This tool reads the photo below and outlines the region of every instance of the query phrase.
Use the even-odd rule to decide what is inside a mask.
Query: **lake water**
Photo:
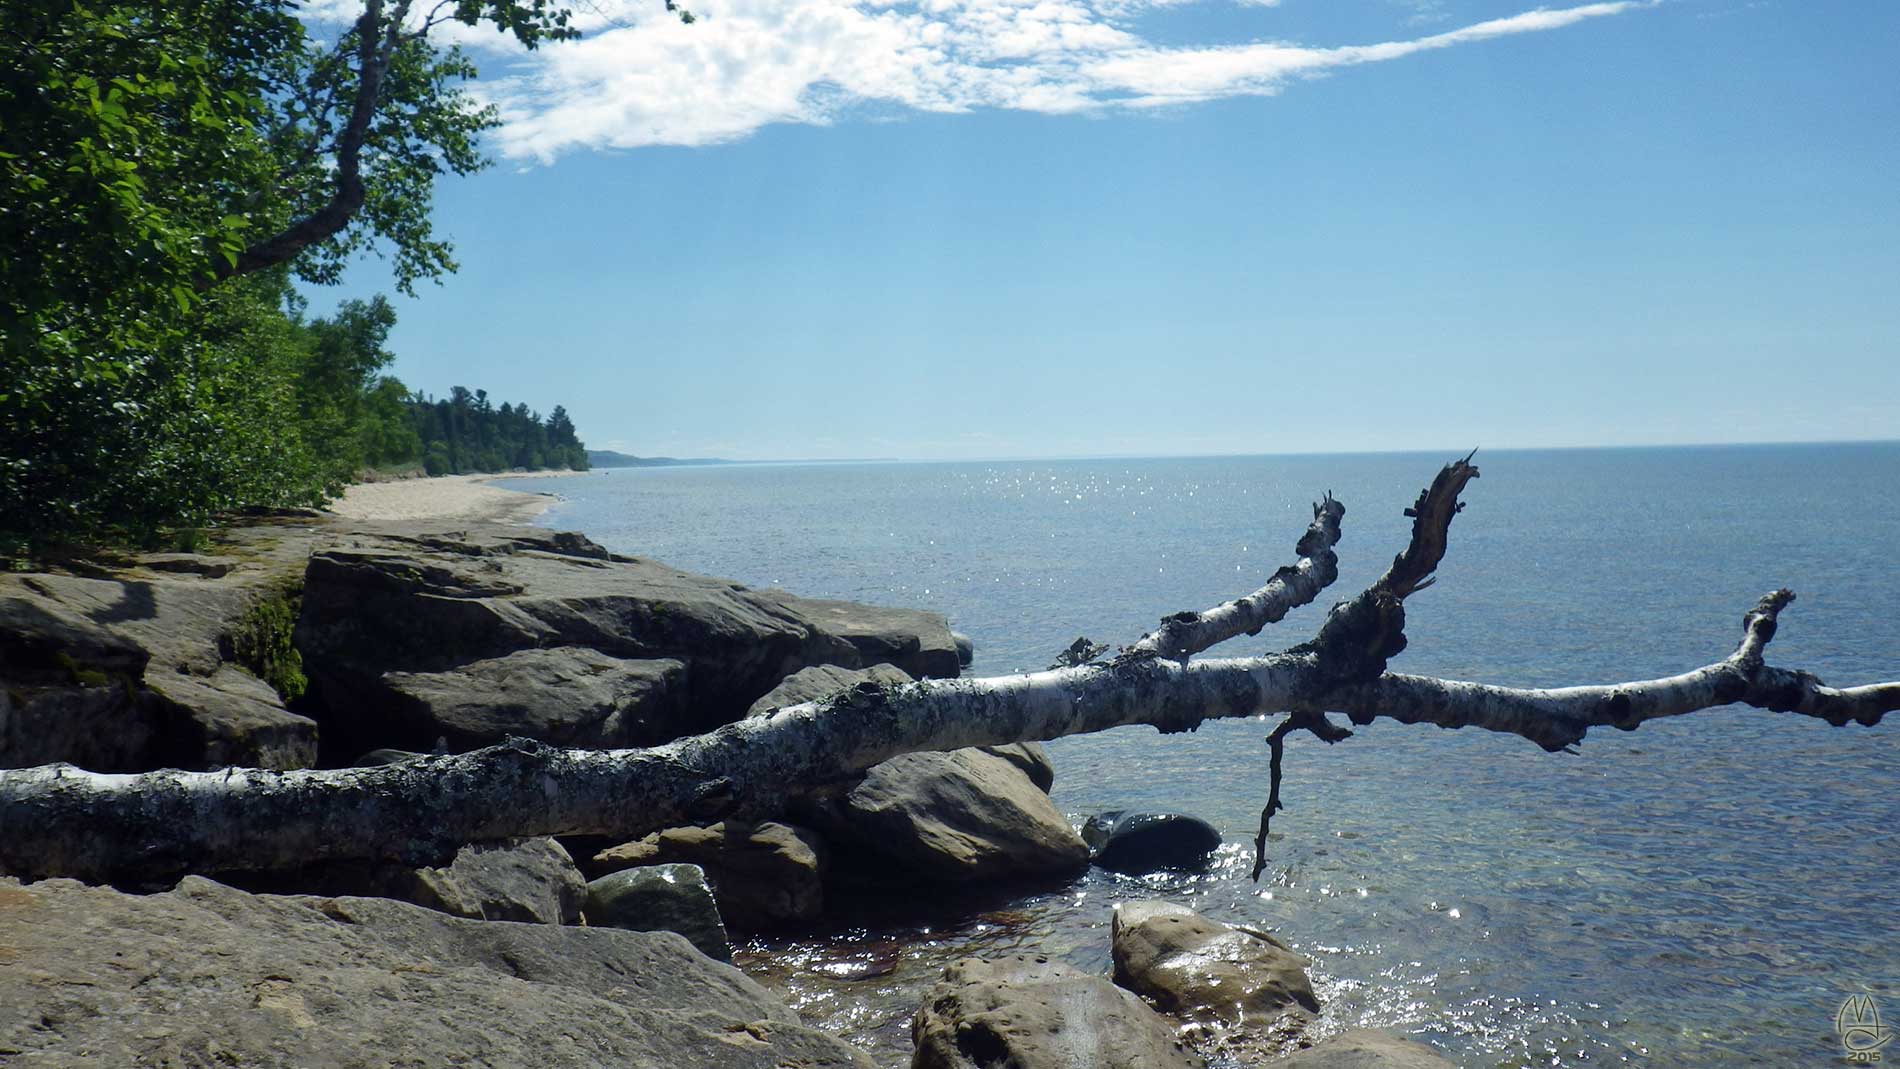
[[[1550,755],[1516,737],[1379,722],[1333,748],[1304,735],[1288,742],[1284,802],[1263,882],[1249,882],[1250,838],[1266,788],[1265,723],[1227,721],[1174,737],[1138,727],[1053,742],[1056,802],[1076,820],[1110,807],[1183,811],[1213,822],[1229,839],[1209,875],[1136,879],[1094,872],[1067,887],[1008,893],[927,918],[867,912],[818,937],[754,941],[740,959],[815,1022],[868,1045],[882,1064],[908,1064],[908,1019],[944,962],[966,954],[1034,947],[1105,972],[1111,903],[1159,894],[1228,921],[1268,926],[1312,959],[1325,1033],[1365,1024],[1412,1034],[1465,1065],[1846,1065],[1832,1019],[1846,995],[1869,992],[1900,1026],[1900,722],[1838,730],[1806,718],[1735,708],[1591,735],[1578,756]],[[1339,596],[1363,588],[1405,543],[1405,508],[1448,457],[1423,454],[626,469],[522,485],[567,498],[540,522],[584,532],[614,550],[803,594],[938,609],[977,643],[977,675],[1043,668],[1079,634],[1118,645],[1135,639],[1167,612],[1208,606],[1255,588],[1286,562],[1322,491],[1346,503]],[[1733,650],[1744,610],[1777,585],[1797,590],[1769,656],[1841,686],[1900,676],[1900,444],[1483,453],[1437,585],[1407,601],[1409,647],[1394,669],[1501,683],[1551,685],[1653,677],[1711,662]],[[1305,640],[1324,611],[1318,604],[1209,655],[1256,653]],[[834,977],[841,963],[896,955],[896,970],[864,981]]]

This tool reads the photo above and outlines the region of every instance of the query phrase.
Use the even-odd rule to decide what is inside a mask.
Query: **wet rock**
[[[1091,862],[1105,869],[1130,874],[1143,874],[1163,870],[1202,871],[1221,842],[1220,832],[1204,821],[1186,815],[1109,811],[1089,818],[1081,834],[1092,850]]]
[[[1098,977],[1040,957],[1019,956],[993,961],[969,959],[949,965],[912,1021],[913,1069],[1189,1069],[1204,1064],[1181,1045],[1172,1026],[1138,998]]]
[[[1248,1064],[1284,1052],[1294,1042],[1319,1004],[1305,971],[1306,960],[1267,933],[1222,925],[1173,903],[1149,900],[1118,904],[1111,929],[1115,982],[1152,1000],[1158,1009],[1195,1025],[1190,1034],[1201,1048]]]
[[[1036,787],[1046,793],[1051,790],[1055,779],[1055,768],[1045,749],[1041,743],[1035,741],[1005,745],[980,747],[980,751],[1005,759],[1029,777]]]
[[[669,931],[679,933],[707,956],[729,963],[731,952],[726,931],[703,870],[694,864],[676,863],[621,870],[589,882],[584,913],[590,925],[622,928],[634,931]]]
[[[667,829],[633,842],[600,851],[591,858],[590,872],[602,874],[628,868],[674,862],[694,863],[703,869],[712,889],[721,918],[732,927],[747,930],[764,930],[818,917],[822,913],[826,847],[814,832],[773,821],[755,825],[738,822],[724,822],[710,826]]]
[[[875,766],[846,796],[813,807],[814,821],[840,857],[875,864],[889,877],[961,882],[1039,878],[1076,872],[1087,866],[1088,849],[1046,795],[1009,760],[973,749],[907,754]]]
[[[420,752],[388,748],[379,748],[363,754],[350,763],[350,767],[375,767],[391,765],[418,758],[426,755]]]
[[[1330,1038],[1274,1064],[1278,1069],[1455,1069],[1455,1065],[1429,1046],[1373,1030],[1353,1030]]]
[[[611,1065],[639,1069],[871,1069],[870,1060],[840,1041],[805,1027],[781,1001],[733,968],[710,961],[675,934],[470,921],[390,900],[252,895],[190,876],[168,893],[139,897],[65,880],[0,884],[0,1050],[23,1065],[230,1065],[319,1069],[396,1064],[533,1066],[566,1069]]]

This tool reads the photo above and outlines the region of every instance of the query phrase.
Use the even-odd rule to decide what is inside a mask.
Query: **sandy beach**
[[[559,500],[553,495],[509,490],[487,485],[494,479],[570,476],[577,473],[563,471],[496,475],[455,475],[354,484],[328,506],[331,512],[353,519],[381,521],[450,519],[478,523],[527,523]]]

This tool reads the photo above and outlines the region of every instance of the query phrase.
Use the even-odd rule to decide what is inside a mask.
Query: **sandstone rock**
[[[814,807],[818,827],[837,851],[880,860],[890,876],[958,882],[1021,879],[1071,873],[1086,867],[1088,849],[1050,799],[1009,760],[973,749],[900,755],[873,768],[846,796]]]
[[[639,931],[672,931],[684,936],[701,952],[720,961],[732,960],[726,931],[703,870],[694,864],[673,863],[621,870],[588,883],[585,912],[589,924]]]
[[[381,745],[423,750],[440,734],[466,745],[499,732],[535,736],[547,718],[579,717],[548,726],[607,737],[599,746],[647,742],[710,729],[733,719],[793,671],[816,663],[855,667],[886,661],[921,674],[954,675],[958,668],[947,625],[940,614],[804,599],[674,569],[650,560],[615,556],[581,536],[499,526],[442,532],[423,525],[356,525],[309,558],[297,641],[325,712],[326,751],[341,757]],[[576,684],[587,684],[580,712],[556,713]],[[495,695],[497,681],[507,681],[515,693]]]
[[[302,566],[296,549],[281,551],[275,529],[263,529],[241,539],[242,558],[220,559],[163,555],[137,559],[110,578],[41,573],[0,577],[0,768],[66,761],[99,771],[135,771],[164,766],[205,769],[234,765],[283,769],[309,766],[317,756],[317,727],[313,720],[288,711],[276,691],[234,662],[231,635],[260,599],[281,597]]]
[[[475,661],[446,672],[388,672],[382,680],[402,700],[399,704],[409,725],[396,731],[400,736],[419,739],[434,731],[458,751],[498,742],[512,734],[563,746],[613,748],[651,745],[677,737],[684,723],[686,665],[678,659],[625,660],[580,647],[522,650],[501,657]]]
[[[1018,956],[996,961],[968,959],[950,965],[912,1021],[913,1069],[1194,1069],[1203,1063],[1183,1048],[1172,1026],[1136,997],[1100,978],[1041,957]]]
[[[227,880],[250,891],[285,894],[384,898],[405,901],[464,918],[555,924],[578,923],[587,891],[586,881],[564,847],[551,838],[539,837],[464,845],[445,866],[415,867],[392,862],[348,861],[323,862],[290,871],[224,874]]]
[[[805,1027],[782,1002],[734,969],[708,960],[675,934],[462,920],[403,903],[370,899],[314,899],[251,895],[190,876],[169,893],[137,897],[61,879],[32,884],[0,883],[0,1053],[23,1066],[239,1065],[259,1069],[333,1069],[375,1065],[500,1065],[579,1069],[611,1065],[640,1069],[871,1069],[869,1059],[837,1040]]]
[[[788,676],[749,707],[747,717],[762,716],[780,708],[824,699],[867,682],[880,685],[892,685],[910,682],[914,678],[903,670],[889,664],[875,664],[861,670],[831,665],[817,665],[801,669]]]
[[[952,631],[951,635],[958,659],[960,667],[967,668],[972,665],[974,658],[974,647],[973,642],[969,636],[960,632]]]
[[[588,886],[564,847],[547,837],[465,845],[447,867],[415,869],[416,890],[409,900],[450,914],[475,919],[561,924],[579,923]]]
[[[655,833],[640,840],[603,850],[593,856],[590,871],[601,873],[672,862],[687,862],[701,866],[711,886],[721,918],[734,928],[757,931],[814,919],[822,913],[825,847],[814,832],[781,823],[748,824],[725,822],[707,827],[683,827]]]
[[[1129,874],[1143,874],[1166,869],[1197,871],[1205,869],[1212,854],[1222,842],[1219,832],[1203,820],[1183,815],[1110,811],[1089,818],[1081,834],[1092,850],[1092,863],[1103,868]]]
[[[1055,768],[1041,742],[1032,741],[1005,745],[978,747],[980,751],[1005,759],[1029,777],[1034,784],[1046,794],[1051,790],[1055,779]]]
[[[1270,1016],[1294,1006],[1317,1012],[1318,1002],[1305,971],[1305,959],[1266,933],[1223,925],[1173,903],[1147,900],[1121,903],[1114,913],[1112,935],[1116,982],[1154,1000],[1164,1012],[1190,1017],[1211,1017],[1231,1024],[1262,1015]]]
[[[1353,1030],[1330,1038],[1274,1064],[1281,1069],[1455,1069],[1455,1065],[1429,1046],[1373,1030]]]

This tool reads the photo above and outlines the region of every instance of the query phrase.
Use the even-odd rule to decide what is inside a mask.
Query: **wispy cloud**
[[[1272,40],[1202,47],[1160,46],[1138,35],[1137,17],[1159,18],[1180,0],[687,0],[700,21],[682,26],[655,0],[600,0],[582,11],[585,39],[528,53],[491,54],[480,90],[503,111],[498,147],[509,158],[548,160],[574,149],[710,144],[739,139],[773,123],[827,124],[849,113],[960,112],[989,108],[1063,114],[1174,106],[1231,97],[1273,95],[1297,79],[1508,36],[1544,32],[1657,4],[1660,0],[1613,0],[1557,9],[1542,8],[1426,36],[1364,45],[1321,47]],[[500,36],[484,31],[467,34],[465,44],[496,50]]]

